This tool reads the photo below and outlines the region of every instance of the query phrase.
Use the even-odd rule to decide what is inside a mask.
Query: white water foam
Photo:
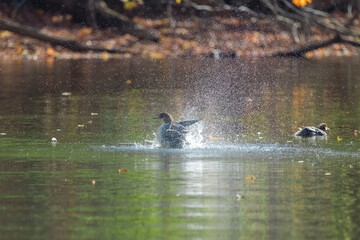
[[[144,143],[120,143],[115,146],[108,146],[94,147],[95,149],[103,151],[121,151],[130,152],[165,153],[191,153],[198,154],[233,153],[237,154],[242,153],[255,153],[271,155],[274,154],[281,154],[291,156],[312,154],[319,156],[338,156],[342,155],[359,157],[359,153],[340,152],[335,150],[330,149],[305,146],[294,143],[281,144],[279,143],[235,143],[220,141],[216,142],[210,141],[206,141],[203,135],[203,130],[204,126],[202,122],[199,122],[189,127],[189,132],[186,137],[187,144],[185,144],[184,148],[180,149],[163,148],[161,146],[156,133],[153,133],[154,138],[150,140],[145,139]]]

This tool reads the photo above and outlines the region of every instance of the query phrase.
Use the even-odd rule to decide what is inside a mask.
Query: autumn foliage
[[[73,52],[64,47],[21,36],[9,31],[0,30],[0,51],[2,58],[25,58],[29,59],[50,58],[100,58],[104,60],[115,58],[141,57],[155,59],[162,59],[172,57],[189,57],[193,56],[219,58],[248,58],[270,56],[276,53],[314,42],[324,41],[332,37],[332,33],[327,32],[317,26],[306,27],[306,33],[300,37],[288,28],[284,27],[284,23],[278,25],[274,18],[264,18],[243,14],[240,18],[238,14],[206,12],[202,10],[197,12],[184,11],[187,2],[179,0],[172,1],[173,10],[171,14],[165,10],[159,15],[151,15],[139,14],[144,11],[147,0],[121,0],[123,8],[122,14],[128,14],[131,21],[146,30],[150,30],[159,34],[159,42],[145,41],[130,32],[122,32],[113,28],[98,27],[76,21],[76,17],[68,13],[59,13],[47,12],[42,9],[32,9],[20,8],[14,16],[13,9],[7,5],[0,3],[0,19],[13,17],[14,21],[27,25],[36,26],[40,30],[52,36],[69,39],[90,47],[95,46],[108,50],[115,49],[122,49],[123,53],[112,54],[107,51],[99,52]],[[334,55],[345,56],[358,54],[356,48],[346,45],[337,43],[329,47],[312,51],[306,54],[307,57],[323,57]],[[292,0],[293,6],[303,7],[309,5],[313,0]],[[354,21],[354,24],[360,25],[360,21]]]
[[[292,0],[293,4],[299,7],[305,7],[306,5],[311,3],[313,1],[311,0]]]

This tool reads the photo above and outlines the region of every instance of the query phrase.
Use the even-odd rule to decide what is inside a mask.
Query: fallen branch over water
[[[124,49],[109,49],[101,47],[95,47],[80,43],[74,40],[53,36],[45,33],[40,29],[25,25],[16,22],[9,19],[0,19],[0,29],[7,30],[15,33],[20,35],[30,37],[42,41],[50,43],[50,44],[60,46],[68,49],[72,51],[81,52],[90,51],[97,52],[120,53],[125,53]]]

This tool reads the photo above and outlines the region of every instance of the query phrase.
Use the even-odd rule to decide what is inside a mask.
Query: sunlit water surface
[[[317,61],[278,59],[262,59],[257,61],[223,60],[177,60],[165,61],[125,60],[111,61],[79,60],[36,62],[0,62],[0,239],[356,239],[360,234],[360,143],[355,131],[360,127],[360,69],[356,58]],[[183,149],[166,149],[159,147],[155,137],[160,122],[152,118],[162,111],[169,111],[178,120],[198,119],[202,121],[190,127],[189,144]],[[325,121],[331,129],[326,139],[295,139],[293,133],[303,125],[315,125]],[[57,142],[51,143],[53,137]]]

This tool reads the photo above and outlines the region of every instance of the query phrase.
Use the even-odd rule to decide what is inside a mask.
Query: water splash
[[[185,148],[190,149],[203,148],[204,146],[204,139],[203,134],[202,136],[204,126],[203,122],[199,122],[188,127],[189,131],[189,132],[186,136],[186,140],[188,144],[185,145]]]
[[[187,135],[185,137],[186,143],[185,143],[183,148],[186,149],[191,149],[202,148],[204,144],[203,141],[204,139],[202,135],[203,129],[204,127],[202,122],[199,122],[192,125],[187,128],[189,131]],[[154,148],[162,148],[160,143],[160,139],[159,138],[158,133],[153,133],[153,139],[149,140],[150,139],[145,139],[145,144]]]
[[[270,158],[275,157],[276,159],[285,158],[295,158],[300,156],[302,159],[307,157],[311,158],[315,156],[318,158],[325,158],[331,156],[342,156],[359,158],[359,152],[348,152],[338,151],[333,149],[313,147],[306,147],[295,144],[289,144],[249,143],[225,144],[220,142],[216,143],[212,143],[204,141],[199,144],[195,142],[195,144],[179,149],[164,148],[160,147],[156,141],[147,141],[148,144],[134,143],[120,143],[115,146],[96,146],[92,148],[99,151],[122,152],[135,152],[163,154],[179,154],[189,156],[201,156],[206,157],[219,155],[227,155],[240,156],[244,154],[252,154],[261,155],[265,158]]]

